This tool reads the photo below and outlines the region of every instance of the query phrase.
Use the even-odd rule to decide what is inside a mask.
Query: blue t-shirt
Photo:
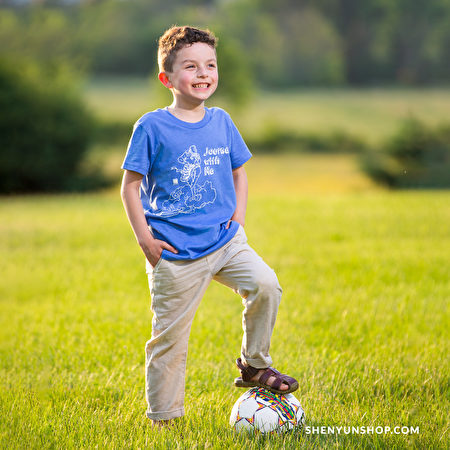
[[[146,218],[154,237],[169,243],[178,250],[177,255],[164,249],[161,258],[168,260],[180,260],[200,258],[220,248],[232,238],[238,230],[239,224],[233,221],[227,230],[226,225],[236,209],[236,198],[232,174],[232,170],[241,166],[250,159],[251,154],[229,115],[221,108],[205,108],[204,119],[195,123],[185,122],[175,117],[165,108],[147,113],[136,122],[122,168],[142,174],[143,178],[140,191],[140,196]]]

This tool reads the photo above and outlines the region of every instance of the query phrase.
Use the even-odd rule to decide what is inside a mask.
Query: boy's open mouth
[[[199,83],[197,84],[193,84],[193,87],[196,88],[202,89],[210,87],[208,83]]]

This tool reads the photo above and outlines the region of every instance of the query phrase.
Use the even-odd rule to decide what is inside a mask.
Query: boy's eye
[[[216,67],[216,64],[212,63],[211,64],[210,62],[209,67],[214,68]]]
[[[194,68],[194,65],[192,64],[190,64],[186,66],[187,69]]]

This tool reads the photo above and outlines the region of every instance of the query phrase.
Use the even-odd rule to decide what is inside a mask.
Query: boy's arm
[[[177,254],[177,250],[167,243],[163,241],[154,238],[149,229],[144,213],[139,194],[140,187],[143,176],[136,172],[125,170],[122,182],[121,193],[122,200],[129,220],[137,240],[148,261],[154,267],[160,258],[163,249],[166,249]]]
[[[236,221],[244,227],[245,225],[245,219],[247,203],[248,193],[248,185],[246,172],[243,165],[233,170],[233,178],[236,195],[237,206],[231,220]]]

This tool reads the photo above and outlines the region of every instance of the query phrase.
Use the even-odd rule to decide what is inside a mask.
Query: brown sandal
[[[262,369],[258,369],[251,366],[245,366],[242,362],[241,358],[237,358],[236,364],[241,373],[241,377],[235,378],[234,385],[237,387],[261,387],[277,394],[285,394],[293,392],[298,389],[299,386],[298,381],[291,377],[283,374],[271,367],[267,368],[261,375],[257,381],[250,380]],[[270,385],[267,384],[267,380],[272,376],[275,377],[275,381]],[[288,385],[288,390],[282,390],[279,389],[283,383]]]

